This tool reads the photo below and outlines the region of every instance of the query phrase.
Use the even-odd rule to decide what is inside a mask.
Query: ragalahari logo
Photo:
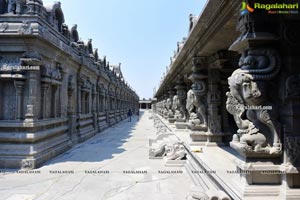
[[[249,6],[250,5],[245,2],[242,2],[242,6],[240,10],[240,15],[242,16],[246,14],[254,12],[254,9],[253,8]]]

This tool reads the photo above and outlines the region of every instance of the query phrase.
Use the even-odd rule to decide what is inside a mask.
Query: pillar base
[[[185,120],[179,120],[177,119],[175,123],[175,125],[176,129],[183,130],[183,129],[187,129],[188,127],[187,122],[186,124]]]
[[[276,160],[262,161],[259,162],[254,160],[252,161],[245,161],[237,159],[235,162],[236,166],[236,170],[240,175],[240,182],[242,188],[242,192],[244,197],[249,197],[256,198],[264,196],[270,198],[276,199],[280,198],[281,194],[282,176],[285,176],[286,173],[289,173],[280,164],[276,164],[277,162]]]
[[[176,119],[174,118],[168,118],[169,125],[170,124],[174,124],[176,121]]]
[[[224,135],[218,135],[212,134],[208,132],[198,131],[190,131],[190,135],[192,142],[190,145],[193,146],[224,146],[224,144],[222,141],[222,136]]]

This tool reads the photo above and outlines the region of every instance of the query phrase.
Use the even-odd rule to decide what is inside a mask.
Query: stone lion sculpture
[[[165,156],[167,160],[185,160],[187,154],[185,149],[182,143],[178,142],[174,142],[174,143],[167,144],[165,147]]]
[[[180,108],[180,103],[177,95],[176,94],[173,98],[173,103],[172,107],[174,114],[175,118],[178,119],[182,117],[181,115]]]
[[[186,108],[188,112],[189,118],[189,126],[193,127],[198,126],[207,127],[207,118],[206,113],[205,106],[201,104],[195,93],[193,90],[194,89],[190,89],[187,94]]]
[[[268,154],[277,154],[281,153],[280,132],[280,126],[276,119],[277,115],[275,107],[273,107],[272,100],[268,95],[268,89],[269,81],[273,79],[279,72],[280,68],[280,62],[277,53],[271,49],[251,49],[244,52],[240,59],[239,64],[240,68],[234,71],[232,75],[228,79],[230,92],[227,93],[226,109],[232,114],[239,129],[238,134],[234,136],[234,142],[239,143],[242,148],[246,151],[255,152],[264,152]]]

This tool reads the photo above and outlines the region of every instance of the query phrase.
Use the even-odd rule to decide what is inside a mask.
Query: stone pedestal
[[[192,147],[198,146],[202,146],[206,145],[207,139],[207,133],[202,131],[190,131],[190,137],[192,141],[190,145]]]
[[[174,117],[172,118],[169,117],[168,120],[169,124],[174,124],[176,120]]]
[[[192,141],[190,145],[194,147],[199,146],[222,146],[224,145],[222,141],[222,136],[224,135],[218,135],[212,134],[208,132],[200,131],[190,131],[190,137]]]
[[[252,160],[252,161],[248,160],[248,161],[236,159],[235,162],[236,166],[236,170],[240,175],[240,181],[242,192],[244,197],[256,198],[263,195],[274,198],[278,198],[283,191],[281,185],[284,185],[284,177],[288,176],[292,173],[296,173],[296,169],[287,167],[280,165],[276,159],[263,161]],[[289,189],[287,186],[287,192]],[[290,190],[290,191],[292,195],[292,190]]]
[[[187,131],[188,126],[185,120],[183,119],[177,119],[175,123],[176,130],[177,128],[179,131],[186,130]]]

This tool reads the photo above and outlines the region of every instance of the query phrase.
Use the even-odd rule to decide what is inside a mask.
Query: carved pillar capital
[[[235,42],[230,46],[229,50],[235,51],[242,52],[250,48],[261,46],[268,46],[274,42],[279,39],[276,35],[276,29],[278,29],[278,25],[279,15],[268,14],[266,10],[255,10],[255,12],[240,12],[240,15],[238,23],[238,28],[241,33]],[[245,3],[250,6],[254,6],[255,0],[247,0]]]
[[[15,88],[17,93],[17,95],[23,95],[25,83],[25,80],[15,80],[14,83]]]

